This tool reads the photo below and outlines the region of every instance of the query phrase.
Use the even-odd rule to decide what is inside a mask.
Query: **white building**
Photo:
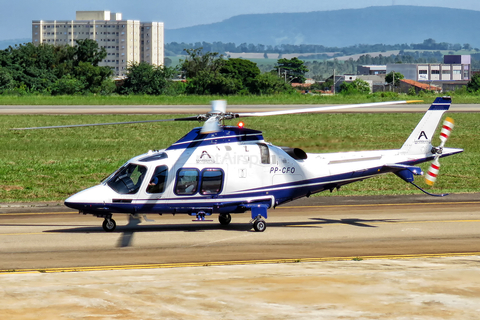
[[[130,63],[138,63],[144,61],[154,65],[164,65],[164,22],[141,22],[137,20],[122,20],[122,14],[108,11],[76,11],[76,20],[36,20],[32,21],[32,41],[36,46],[42,43],[58,45],[69,45],[74,46],[77,39],[91,39],[97,41],[100,47],[106,48],[107,56],[99,65],[111,67],[117,77],[125,76],[127,68]]]
[[[387,64],[387,68],[386,72],[387,74],[393,71],[398,72],[404,75],[405,79],[408,79],[420,82],[438,82],[439,84],[442,82],[468,82],[471,78],[471,55],[444,55],[444,64],[438,63],[410,64]]]

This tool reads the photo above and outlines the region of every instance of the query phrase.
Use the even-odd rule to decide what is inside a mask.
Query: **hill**
[[[257,43],[267,45],[290,44],[321,44],[327,46],[343,47],[358,44],[376,44],[421,43],[424,39],[433,38],[440,42],[457,43],[461,44],[468,43],[475,47],[480,47],[480,39],[475,35],[480,25],[480,11],[434,7],[408,6],[382,6],[359,9],[350,9],[301,13],[253,14],[236,16],[218,23],[175,29],[166,29],[165,34],[165,42],[180,42],[193,43],[205,41],[210,42]]]

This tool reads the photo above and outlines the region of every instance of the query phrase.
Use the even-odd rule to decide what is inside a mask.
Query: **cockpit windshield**
[[[143,166],[130,163],[123,167],[107,181],[107,185],[115,191],[120,194],[133,194],[137,193],[144,179],[147,168]]]

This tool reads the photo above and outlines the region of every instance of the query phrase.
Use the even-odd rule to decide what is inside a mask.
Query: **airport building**
[[[130,63],[138,63],[143,61],[155,65],[164,65],[164,22],[141,22],[137,20],[122,20],[122,14],[108,11],[76,11],[76,20],[32,20],[32,41],[36,46],[43,43],[57,45],[69,45],[74,46],[77,39],[91,39],[97,41],[100,47],[106,48],[107,56],[99,65],[111,67],[118,78],[126,75],[127,68]]]
[[[469,81],[471,78],[471,55],[445,55],[443,64],[438,63],[420,64],[387,64],[387,68],[386,72],[387,74],[393,71],[402,73],[406,79],[409,79],[421,82],[424,81],[428,82],[432,81],[436,82],[443,81]]]
[[[423,84],[442,88],[444,92],[457,89],[466,85],[470,80],[472,75],[471,64],[471,55],[445,55],[443,63],[422,63],[416,64],[402,63],[382,65],[375,66],[373,65],[358,66],[357,71],[358,75],[386,75],[393,71],[402,74],[406,80],[411,80]]]

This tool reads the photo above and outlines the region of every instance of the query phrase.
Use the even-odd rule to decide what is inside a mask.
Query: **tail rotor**
[[[432,187],[435,183],[440,169],[440,164],[438,159],[440,158],[443,152],[443,148],[451,133],[454,126],[454,120],[448,116],[444,121],[440,135],[441,144],[437,147],[433,147],[431,151],[435,156],[431,164],[425,177],[425,182]]]

